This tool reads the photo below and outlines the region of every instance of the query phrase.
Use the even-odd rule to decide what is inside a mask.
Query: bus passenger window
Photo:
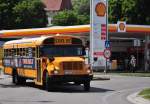
[[[24,47],[22,50],[22,55],[25,56],[26,56],[26,51]]]
[[[16,51],[17,56],[19,56],[19,48],[17,48]]]
[[[4,49],[4,57],[6,57],[6,49]]]
[[[86,55],[85,47],[83,47],[82,50],[82,55]]]
[[[7,58],[8,56],[8,49],[6,49],[6,54],[5,54]]]
[[[22,56],[23,56],[23,51],[21,47],[19,50],[19,55]]]
[[[32,57],[35,57],[35,48],[32,48]]]
[[[17,49],[13,49],[12,51],[12,55],[15,56],[17,56]]]
[[[10,49],[8,49],[8,57],[11,57],[12,53],[12,50]]]

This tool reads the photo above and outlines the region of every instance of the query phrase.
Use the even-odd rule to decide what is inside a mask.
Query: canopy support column
[[[150,34],[148,33],[146,33],[145,36],[145,48],[144,55],[144,59],[145,63],[144,61],[145,65],[145,71],[149,71],[150,69],[149,70],[150,66],[150,50],[148,46],[150,43]]]

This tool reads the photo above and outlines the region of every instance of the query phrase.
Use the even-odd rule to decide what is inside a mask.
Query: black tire
[[[16,84],[18,81],[17,74],[15,69],[13,69],[12,76],[12,83]]]
[[[46,71],[44,79],[45,78],[44,80],[43,78],[43,88],[47,91],[52,91],[52,89],[53,89],[48,75],[48,71],[47,73]]]
[[[22,77],[19,77],[19,84],[21,85],[25,85],[26,81],[26,79]]]
[[[12,83],[16,84],[17,85],[22,85],[26,83],[26,79],[19,76],[18,75],[17,70],[15,69],[13,70],[12,79]]]
[[[88,82],[84,82],[84,91],[90,91],[90,81],[86,81]]]

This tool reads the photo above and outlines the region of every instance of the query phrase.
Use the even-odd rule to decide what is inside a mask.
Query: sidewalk
[[[3,71],[0,71],[0,80],[5,78],[9,78],[9,75],[4,75]]]
[[[0,80],[4,78],[4,75],[2,70],[0,70]]]
[[[127,99],[129,101],[134,104],[150,104],[150,100],[147,100],[138,95],[139,92],[135,92],[137,93],[134,93],[128,96]]]

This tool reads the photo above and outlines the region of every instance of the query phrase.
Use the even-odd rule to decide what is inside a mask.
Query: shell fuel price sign
[[[90,43],[90,50],[91,55],[90,59],[91,61],[89,62],[93,63],[93,62],[95,63],[91,66],[94,67],[102,67],[100,66],[104,67],[106,62],[106,60],[103,54],[104,52],[105,46],[105,42],[107,38],[107,0],[91,0],[91,26]],[[95,62],[93,61],[94,57],[97,57],[98,60]]]

